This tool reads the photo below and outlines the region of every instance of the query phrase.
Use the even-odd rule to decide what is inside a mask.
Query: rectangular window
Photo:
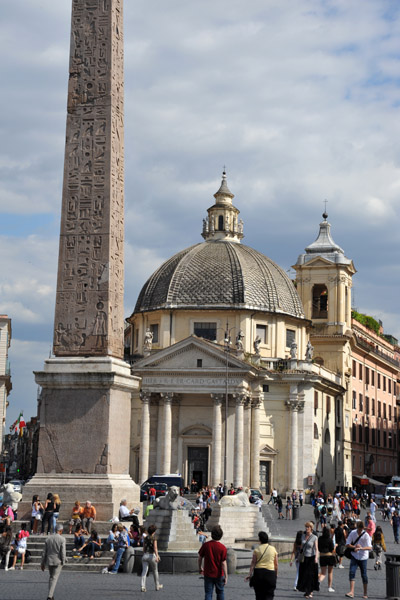
[[[383,391],[386,391],[386,378],[387,377],[383,376]]]
[[[391,393],[392,383],[391,379],[388,379],[388,391],[390,395]]]
[[[368,447],[369,441],[369,428],[366,426],[364,429],[364,437],[365,443]]]
[[[377,375],[377,385],[378,389],[381,389],[381,377],[379,373]]]
[[[368,416],[369,413],[369,398],[367,397],[365,397],[365,411]]]
[[[386,421],[387,417],[387,406],[385,402],[383,402],[383,417]]]
[[[356,377],[357,370],[356,369],[356,362],[354,359],[352,362],[352,376],[355,377]]]
[[[202,366],[202,359],[197,359],[197,368],[202,368],[203,364]]]
[[[392,406],[390,405],[388,405],[388,415],[390,422],[392,419]]]
[[[353,391],[352,406],[353,410],[356,410],[357,408],[357,395],[355,391]]]
[[[372,399],[371,402],[371,412],[372,416],[375,416],[375,399]]]
[[[295,341],[295,336],[296,332],[295,331],[290,329],[286,329],[286,347],[290,348],[292,343]]]
[[[331,411],[331,398],[330,396],[326,396],[326,413],[329,415]]]
[[[135,329],[135,348],[138,348],[139,340],[139,329]]]
[[[381,418],[382,414],[381,413],[381,403],[378,399],[378,415],[377,413],[378,418]]]
[[[256,324],[256,337],[258,336],[261,340],[261,344],[267,344],[267,327],[266,325]]]
[[[268,393],[269,391],[269,385],[267,384],[263,384],[263,393]]]
[[[217,327],[217,323],[207,322],[194,322],[194,334],[195,336],[214,341],[216,340]]]
[[[361,381],[363,377],[363,366],[360,362],[359,367],[359,380]]]
[[[373,370],[371,370],[371,385],[374,386],[375,386],[375,371]]]
[[[388,435],[388,444],[390,449],[392,449],[392,434],[389,430]]]
[[[370,371],[369,373],[369,369],[367,366],[365,369],[365,377],[366,383],[368,386],[370,378],[369,375]]]
[[[363,429],[362,425],[359,425],[358,428],[359,431],[358,432],[359,442],[362,443],[363,439]]]
[[[361,394],[359,394],[359,411],[362,412],[363,412],[363,395]]]
[[[153,335],[152,342],[153,344],[157,344],[159,341],[159,325],[157,324],[150,324],[150,331],[151,331]]]
[[[374,447],[376,443],[375,436],[376,438],[375,433],[375,429],[374,427],[371,431],[371,443]]]
[[[314,414],[316,415],[319,406],[319,402],[318,391],[314,391]]]
[[[393,419],[396,424],[397,421],[397,407],[393,407]]]
[[[387,446],[387,435],[386,431],[383,431],[383,447],[386,448]]]
[[[377,446],[379,447],[381,444],[381,432],[379,428],[377,431]]]

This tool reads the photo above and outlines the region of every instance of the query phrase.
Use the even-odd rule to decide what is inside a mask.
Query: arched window
[[[324,359],[321,357],[317,357],[314,359],[314,363],[319,365],[322,366],[324,365]]]
[[[319,438],[318,427],[316,423],[314,423],[314,439],[318,439]]]
[[[219,231],[223,231],[224,229],[224,219],[223,215],[219,215],[218,220],[218,229]]]
[[[325,434],[324,441],[326,444],[330,444],[331,440],[330,436],[330,432],[329,429],[326,429]]]
[[[327,318],[328,314],[328,291],[326,286],[321,284],[317,284],[313,286],[312,295],[312,318]]]

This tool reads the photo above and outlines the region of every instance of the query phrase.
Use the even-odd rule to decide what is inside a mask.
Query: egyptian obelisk
[[[35,373],[36,381],[42,389],[39,405],[40,431],[37,473],[29,485],[29,495],[36,489],[44,498],[48,491],[57,491],[65,503],[89,499],[95,504],[100,519],[108,519],[117,514],[120,498],[127,498],[129,503],[139,501],[138,487],[129,476],[131,392],[138,387],[138,379],[131,376],[129,365],[123,361],[123,338],[124,328],[123,305],[124,181],[124,149],[123,0],[72,0],[72,13],[66,138],[54,334],[54,358],[46,359],[43,371]]]

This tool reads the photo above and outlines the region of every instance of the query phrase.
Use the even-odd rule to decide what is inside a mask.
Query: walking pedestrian
[[[0,536],[0,562],[4,558],[5,562],[4,571],[8,571],[10,555],[11,551],[12,535],[12,530],[11,526],[7,526],[4,530]]]
[[[141,591],[146,593],[146,576],[150,566],[152,568],[156,592],[160,590],[164,587],[159,583],[158,562],[160,562],[160,558],[158,552],[157,541],[155,537],[156,527],[155,525],[150,525],[148,529],[146,537],[144,537],[143,544],[142,570],[141,579]]]
[[[357,521],[357,525],[356,529],[351,531],[347,537],[346,544],[351,550],[351,557],[349,573],[350,589],[349,593],[347,593],[345,597],[354,598],[355,581],[355,577],[357,569],[359,566],[363,585],[363,599],[369,598],[367,594],[368,584],[367,566],[369,555],[369,551],[372,550],[372,544],[370,536],[364,529],[364,525],[361,521]]]
[[[303,592],[306,598],[313,598],[313,591],[319,591],[318,572],[318,553],[317,536],[313,534],[313,524],[309,521],[305,523],[305,532],[302,536],[302,545],[301,552],[299,556],[300,567],[299,570],[299,578],[297,586],[297,590]]]
[[[41,561],[41,568],[43,572],[47,566],[49,570],[49,583],[48,596],[47,600],[54,600],[54,593],[57,582],[63,566],[66,562],[66,542],[64,537],[62,537],[62,526],[58,524],[57,531],[58,532],[51,535],[46,539],[44,551],[43,550]]]
[[[392,516],[390,523],[392,525],[395,543],[399,545],[400,529],[400,518],[398,510],[395,510]]]
[[[375,553],[376,557],[374,568],[376,570],[381,570],[382,566],[382,553],[386,551],[386,546],[383,533],[381,526],[378,526],[375,531],[372,538],[372,546]]]
[[[254,550],[249,575],[244,579],[247,581],[252,580],[255,593],[256,600],[273,600],[276,586],[278,567],[278,555],[276,549],[269,544],[269,538],[267,532],[261,531],[258,534],[260,545]]]
[[[300,565],[299,560],[299,556],[301,551],[303,530],[299,530],[297,533],[296,538],[294,542],[290,562],[290,566],[292,566],[294,560],[296,568],[296,576],[294,584],[294,591],[297,591],[297,586],[299,574],[299,567]]]
[[[328,527],[324,526],[321,535],[318,540],[319,559],[321,570],[319,577],[319,584],[325,579],[327,568],[328,570],[328,592],[335,592],[332,584],[333,582],[333,568],[336,563],[336,558],[334,550],[335,546]]]
[[[204,580],[205,600],[211,600],[213,595],[213,589],[216,588],[217,600],[224,600],[224,589],[228,581],[228,574],[226,558],[227,558],[227,549],[220,541],[223,536],[223,529],[218,525],[213,527],[211,534],[211,540],[204,543],[201,547],[199,551],[198,565],[200,574],[204,576]]]

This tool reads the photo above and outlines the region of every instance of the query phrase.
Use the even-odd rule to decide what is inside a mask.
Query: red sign
[[[369,479],[361,479],[360,481],[361,485],[368,485],[369,483]]]
[[[5,472],[5,465],[2,463],[0,463],[0,472]]]

